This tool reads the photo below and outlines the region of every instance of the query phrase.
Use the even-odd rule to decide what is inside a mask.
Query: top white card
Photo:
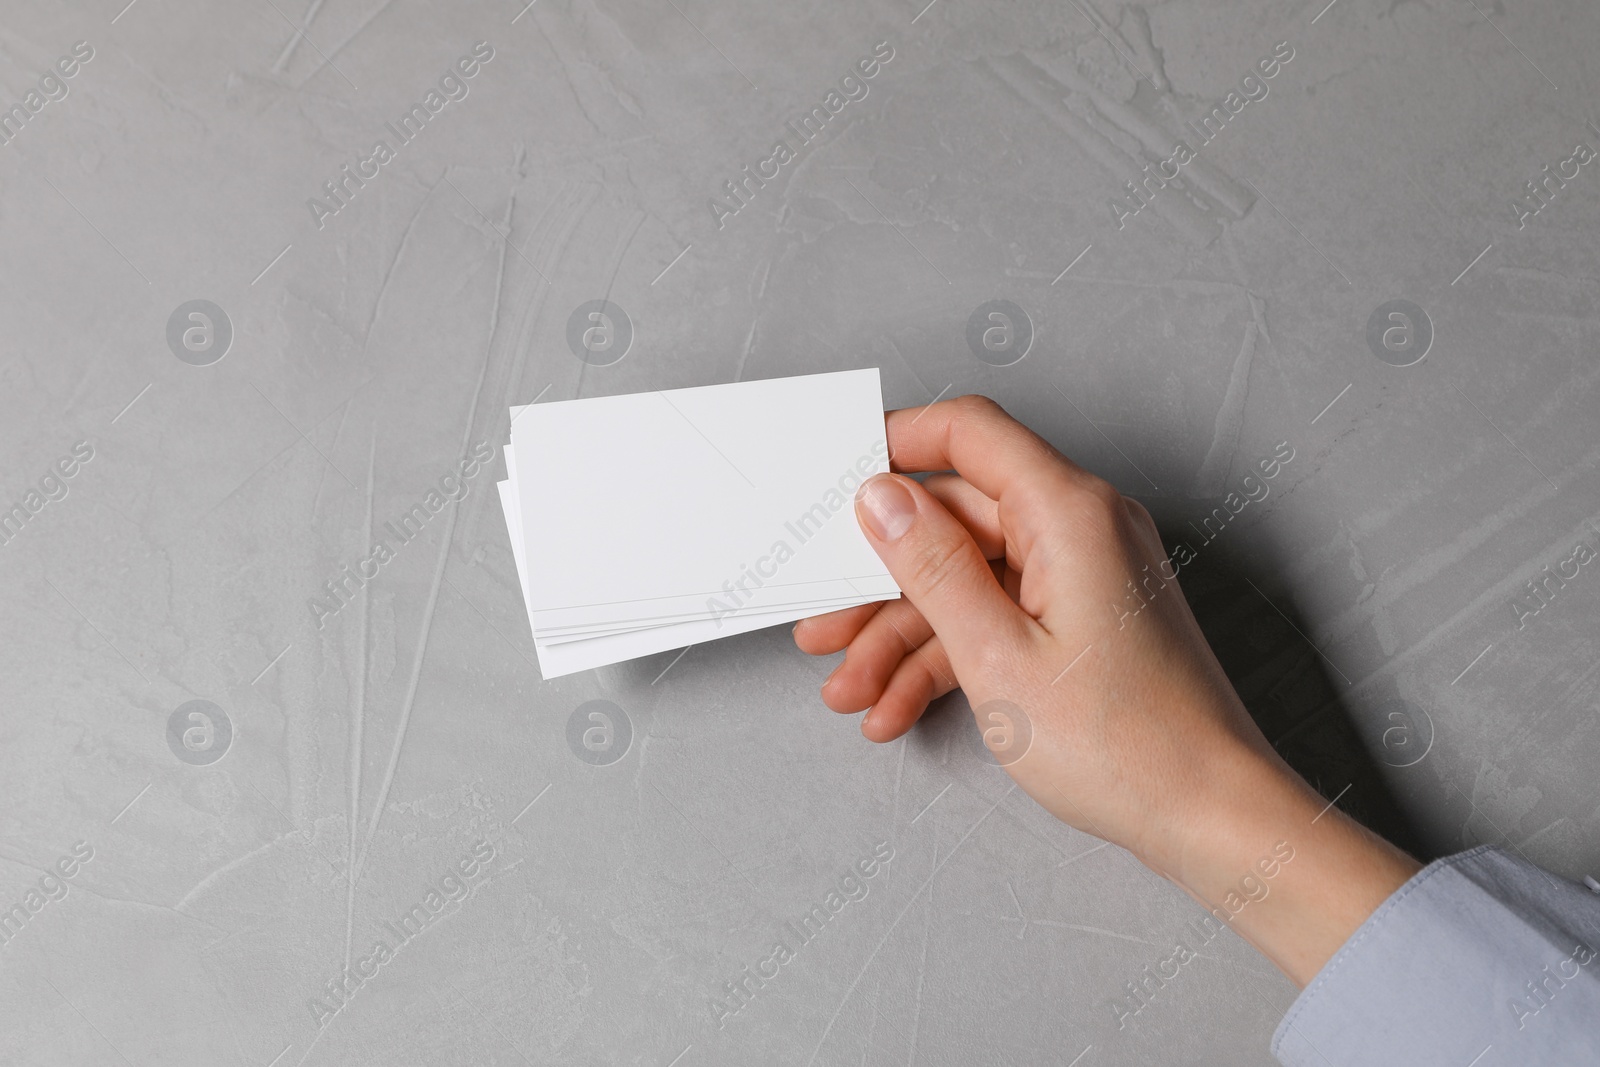
[[[511,427],[529,575],[529,608],[537,631],[690,613],[740,613],[802,601],[896,594],[899,590],[859,530],[852,500],[861,481],[888,468],[879,372],[871,369],[531,405],[517,416]]]

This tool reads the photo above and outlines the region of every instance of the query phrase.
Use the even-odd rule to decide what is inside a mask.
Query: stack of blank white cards
[[[860,531],[852,506],[855,491],[869,476],[889,470],[879,371],[860,370],[512,407],[506,479],[498,486],[542,675],[547,679],[900,595],[900,590]]]

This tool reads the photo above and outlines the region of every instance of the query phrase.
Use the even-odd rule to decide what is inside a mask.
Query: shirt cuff
[[[1323,1067],[1444,1064],[1456,1067],[1568,1062],[1600,1063],[1600,908],[1600,896],[1490,845],[1432,862],[1400,888],[1362,924],[1298,997],[1273,1035],[1272,1052],[1287,1067]]]

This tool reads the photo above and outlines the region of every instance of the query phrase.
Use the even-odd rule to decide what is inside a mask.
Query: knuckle
[[[1065,522],[1060,529],[1072,555],[1084,559],[1114,559],[1130,540],[1137,540],[1136,525],[1123,496],[1108,482],[1093,476],[1082,476],[1075,479],[1065,495]]]
[[[903,656],[912,653],[923,643],[908,634],[904,625],[895,621],[886,611],[878,615],[893,636],[889,640],[899,645],[899,655]]]
[[[936,647],[931,649],[919,648],[915,650],[915,657],[912,668],[925,691],[925,696],[929,699],[942,695],[953,688],[958,684],[948,657],[942,649]]]
[[[1126,508],[1130,519],[1136,528],[1148,534],[1154,534],[1158,531],[1153,517],[1147,508],[1140,502],[1131,498],[1124,498]]]
[[[1093,476],[1087,476],[1081,480],[1076,489],[1079,505],[1087,509],[1093,518],[1100,521],[1114,520],[1126,512],[1126,498],[1111,484],[1103,479]]]
[[[987,396],[980,394],[967,394],[953,399],[950,403],[954,406],[954,419],[963,422],[994,422],[997,418],[1008,419],[1009,415],[998,402]]]
[[[973,569],[972,553],[966,550],[966,546],[950,541],[939,540],[921,546],[907,562],[906,574],[909,583],[921,597],[937,599],[953,587],[957,587],[971,578]]]

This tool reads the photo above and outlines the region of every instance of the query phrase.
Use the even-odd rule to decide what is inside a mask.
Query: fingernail
[[[825,687],[832,682],[837,675],[843,668],[845,664],[842,660],[827,677],[822,684]]]
[[[906,487],[892,475],[878,475],[867,481],[858,492],[856,499],[858,516],[874,536],[883,541],[895,541],[910,528],[916,513],[916,504]]]

